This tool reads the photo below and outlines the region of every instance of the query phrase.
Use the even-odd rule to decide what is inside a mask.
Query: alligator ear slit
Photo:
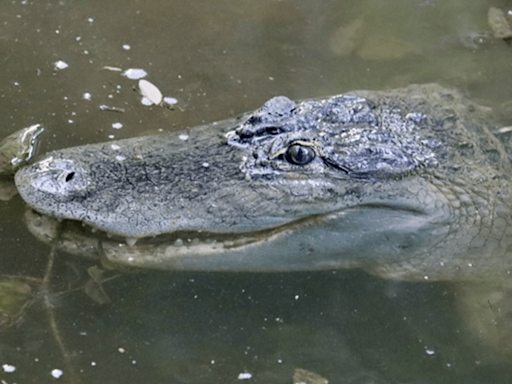
[[[335,162],[327,157],[326,157],[323,159],[326,164],[334,168],[342,171],[346,173],[347,174],[351,174],[352,172],[348,167],[341,165]]]

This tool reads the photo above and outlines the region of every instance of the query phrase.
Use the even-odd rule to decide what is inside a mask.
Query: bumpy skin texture
[[[183,132],[90,145],[51,152],[38,162],[16,173],[16,184],[23,199],[37,211],[53,217],[77,220],[116,235],[137,238],[171,233],[172,242],[181,234],[197,238],[194,245],[173,248],[170,242],[128,248],[103,242],[103,250],[117,262],[144,267],[168,269],[250,270],[266,271],[361,267],[383,276],[414,280],[472,278],[503,271],[510,266],[510,165],[504,146],[490,131],[494,128],[489,110],[472,103],[459,93],[436,85],[423,85],[383,92],[360,91],[324,99],[296,103],[284,97],[271,98],[260,110],[233,119]]]

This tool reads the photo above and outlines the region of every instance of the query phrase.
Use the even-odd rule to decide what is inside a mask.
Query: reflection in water
[[[442,82],[468,90],[488,104],[499,104],[510,99],[510,49],[502,40],[479,39],[468,45],[467,36],[486,36],[488,1],[400,1],[390,2],[286,1],[176,1],[36,2],[17,0],[2,5],[0,45],[4,53],[2,64],[0,136],[40,122],[49,130],[42,143],[43,151],[77,144],[139,135],[147,131],[169,130],[222,119],[256,107],[274,95],[284,94],[295,99],[327,95],[360,88],[383,89],[419,82]],[[480,342],[456,308],[457,291],[449,284],[414,284],[380,280],[355,271],[290,274],[123,273],[116,279],[98,283],[118,272],[92,278],[87,271],[97,263],[56,253],[54,264],[49,263],[50,249],[33,240],[22,223],[23,204],[19,199],[0,205],[2,247],[0,300],[12,300],[0,321],[0,379],[6,382],[50,382],[62,370],[61,382],[181,382],[185,383],[240,382],[240,374],[251,373],[250,383],[290,383],[297,367],[323,375],[332,383],[390,383],[394,382],[455,383],[508,382],[512,373],[500,353]],[[103,67],[142,68],[163,93],[178,100],[174,110],[142,105],[133,81]],[[102,305],[85,294],[86,290],[111,301]],[[58,61],[68,64],[68,68],[54,69]],[[115,109],[102,111],[101,104]]]

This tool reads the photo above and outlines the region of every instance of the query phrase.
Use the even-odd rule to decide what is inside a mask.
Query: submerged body
[[[148,268],[206,270],[284,271],[358,267],[386,277],[414,280],[436,280],[477,278],[506,272],[512,265],[510,213],[511,167],[504,145],[490,132],[495,128],[489,110],[474,104],[457,92],[434,85],[423,85],[385,92],[360,91],[324,99],[296,103],[284,97],[271,98],[261,109],[236,118],[183,132],[82,146],[52,152],[16,174],[16,185],[23,199],[38,212],[50,217],[80,221],[114,236],[109,238],[98,235],[101,252],[113,262]],[[119,238],[128,238],[128,246]]]

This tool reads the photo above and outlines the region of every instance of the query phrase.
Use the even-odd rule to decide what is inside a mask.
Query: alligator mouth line
[[[295,230],[304,226],[317,224],[332,213],[316,215],[300,219],[275,227],[239,233],[233,232],[228,233],[212,232],[201,230],[183,230],[161,235],[145,237],[136,239],[110,234],[104,231],[94,228],[87,224],[73,220],[59,220],[39,213],[29,208],[25,214],[27,225],[32,234],[44,242],[54,244],[73,254],[79,254],[90,249],[89,253],[96,252],[99,246],[105,249],[118,249],[129,253],[136,252],[146,252],[151,249],[165,249],[166,254],[187,254],[196,251],[201,254],[216,253],[227,251],[268,240],[278,235]]]
[[[279,226],[243,232],[214,232],[202,230],[181,230],[159,235],[140,238],[130,238],[108,233],[76,220],[60,220],[38,213],[32,209],[28,209],[25,216],[29,230],[38,238],[44,242],[49,243],[88,244],[89,247],[93,243],[110,247],[144,250],[167,247],[167,253],[172,252],[173,248],[177,253],[192,253],[195,248],[201,253],[207,254],[209,249],[216,254],[222,250],[232,250],[271,239],[278,235],[292,232],[311,225],[319,225],[326,220],[346,213],[355,207],[339,210],[317,214],[294,220]],[[357,208],[376,208],[405,212],[415,215],[423,214],[421,209],[398,205],[364,204]]]

